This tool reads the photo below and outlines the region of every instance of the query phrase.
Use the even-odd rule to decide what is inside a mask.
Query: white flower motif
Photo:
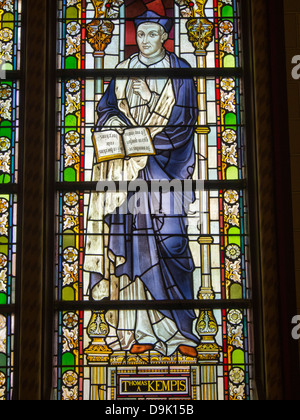
[[[227,246],[226,251],[226,256],[231,259],[234,260],[235,260],[240,257],[241,252],[239,246],[234,244],[231,244]]]
[[[6,42],[10,41],[13,37],[13,33],[11,29],[7,28],[5,28],[0,31],[0,40]]]
[[[11,144],[10,140],[6,137],[1,137],[0,140],[0,151],[2,152],[7,151],[10,147]]]
[[[77,249],[76,249],[72,247],[69,247],[65,249],[63,253],[64,258],[68,263],[72,263],[76,261],[78,257],[78,253]]]
[[[80,136],[78,132],[74,131],[71,131],[67,133],[65,137],[66,143],[72,146],[77,145],[80,140]]]
[[[232,33],[234,28],[232,22],[228,21],[222,21],[220,24],[220,32],[226,35]]]
[[[66,193],[64,197],[64,202],[69,206],[75,206],[73,205],[77,204],[79,196],[74,192],[69,192],[71,193]]]
[[[0,98],[3,100],[5,100],[11,97],[12,93],[12,89],[9,85],[5,84],[1,84],[3,85],[0,85]]]
[[[236,309],[233,309],[229,311],[228,316],[227,316],[230,323],[236,325],[240,323],[242,321],[243,317],[242,313],[240,311]]]
[[[244,381],[245,377],[245,375],[244,371],[240,368],[233,368],[229,373],[229,377],[231,381],[232,382],[237,385]]]
[[[235,86],[235,82],[234,79],[230,78],[224,78],[223,80],[222,78],[221,85],[222,89],[226,91],[231,91],[233,90]]]
[[[76,385],[78,379],[78,375],[73,371],[68,371],[63,374],[63,383],[68,387],[72,387]]]
[[[72,79],[67,82],[66,86],[69,92],[74,93],[79,91],[80,89],[80,82],[78,80]]]
[[[6,267],[7,263],[7,258],[5,254],[1,253],[0,256],[0,268],[2,268]]]
[[[228,190],[224,192],[224,197],[225,201],[229,204],[233,204],[237,202],[239,198],[239,195],[237,191],[233,190]]]
[[[78,324],[78,317],[76,313],[72,312],[67,312],[63,317],[63,323],[66,328],[70,329],[75,328]]]
[[[235,142],[237,137],[235,131],[231,129],[228,129],[223,132],[222,137],[224,142],[230,144]]]
[[[67,33],[73,36],[76,35],[78,35],[80,32],[81,27],[80,26],[77,22],[70,22],[67,26]]]

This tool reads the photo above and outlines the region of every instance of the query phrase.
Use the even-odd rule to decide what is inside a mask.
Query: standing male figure
[[[158,194],[122,192],[92,193],[89,206],[85,260],[84,269],[90,273],[91,296],[96,300],[106,298],[135,301],[168,300],[193,300],[193,277],[194,265],[187,236],[186,217],[189,202],[193,202],[193,194],[182,192],[169,192],[169,199],[182,211],[170,212],[170,207],[166,209]],[[120,132],[126,127],[148,127],[157,155],[112,160],[94,165],[93,181],[172,180],[177,179],[183,181],[192,178],[195,166],[194,129],[197,119],[197,95],[194,81],[190,78],[163,78],[159,77],[131,78],[122,77],[112,80],[97,107],[98,119],[95,131],[112,128]],[[194,311],[181,309],[167,310],[146,310],[110,312],[107,317],[110,333],[106,340],[112,350],[124,350],[139,354],[152,349],[166,355],[171,355],[177,350],[186,356],[197,357],[196,347],[199,340],[193,331]],[[166,52],[164,44],[173,25],[171,20],[149,11],[135,20],[139,52],[120,64],[118,69],[189,68],[188,64],[174,54]],[[121,206],[126,207],[130,199],[140,211],[135,214],[120,210]]]

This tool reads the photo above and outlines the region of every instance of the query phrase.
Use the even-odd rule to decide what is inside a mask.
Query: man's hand
[[[150,102],[152,94],[146,82],[142,79],[141,79],[138,78],[133,80],[133,89],[134,93],[140,96],[144,101],[149,102]]]
[[[127,126],[121,119],[116,116],[112,117],[107,121],[107,127],[113,127],[118,133],[122,135],[124,132],[124,130]],[[125,128],[122,128],[123,127]]]

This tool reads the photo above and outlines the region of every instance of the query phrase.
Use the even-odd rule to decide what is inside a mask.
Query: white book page
[[[145,127],[135,127],[133,128],[127,129],[124,131],[123,138],[127,156],[134,155],[148,155],[155,154],[155,152],[149,132]]]
[[[97,158],[99,161],[111,158],[124,156],[124,148],[122,142],[121,136],[117,131],[113,130],[107,130],[103,131],[94,133],[94,143],[97,155]]]

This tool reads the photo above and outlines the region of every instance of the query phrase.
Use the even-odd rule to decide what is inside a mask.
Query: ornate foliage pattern
[[[19,80],[10,78],[9,71],[19,71],[21,63],[21,30],[22,0],[0,0],[0,6],[0,183],[4,187],[0,196],[0,400],[8,400],[12,398],[14,378],[14,331],[15,319],[13,311],[10,309],[15,302],[15,296],[17,272],[16,258],[17,234],[17,195],[12,192],[13,187],[18,181],[18,157],[20,137],[20,85]]]

